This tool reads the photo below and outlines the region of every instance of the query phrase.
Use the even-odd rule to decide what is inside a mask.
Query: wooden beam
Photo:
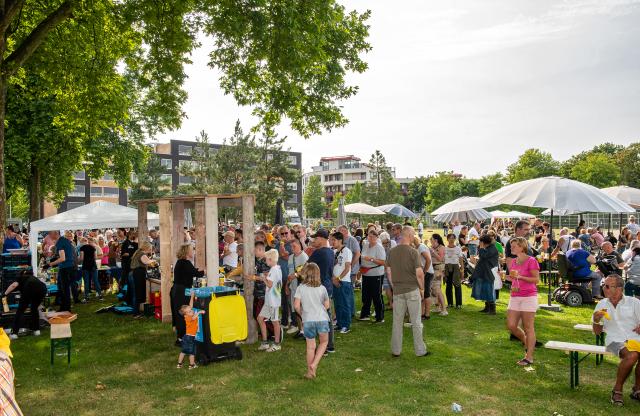
[[[257,342],[257,324],[253,316],[253,298],[254,282],[252,278],[255,273],[255,265],[254,234],[255,230],[254,223],[254,211],[255,199],[253,195],[242,196],[242,221],[244,248],[243,259],[244,294],[246,306],[248,323],[248,337],[246,343],[251,344]]]
[[[230,199],[219,199],[218,202],[218,207],[221,208],[242,208],[242,198],[232,198]]]
[[[147,203],[142,203],[138,205],[138,241],[141,243],[148,240],[147,210]],[[151,301],[150,291],[151,287],[150,282],[146,279],[146,303],[150,303]]]
[[[218,275],[219,261],[218,234],[218,201],[216,196],[209,196],[204,199],[206,246],[206,275],[208,280],[207,285],[210,286],[219,286],[219,281]]]
[[[172,208],[172,252],[171,263],[174,264],[177,259],[176,254],[178,250],[184,243],[184,203],[181,201],[170,201]]]
[[[195,253],[195,265],[197,269],[204,270],[206,269],[206,243],[205,212],[205,205],[204,201],[195,201],[195,216],[194,220],[196,244]]]
[[[178,200],[187,201],[192,201],[203,200],[207,197],[214,197],[220,200],[227,199],[237,199],[250,194],[203,194],[199,195],[182,195],[172,196],[154,199],[142,199],[129,201],[134,204],[145,203],[156,203],[161,200],[180,201]]]
[[[173,263],[172,246],[172,226],[173,220],[172,209],[170,201],[161,201],[159,202],[160,244],[161,283],[162,318],[162,322],[171,322],[172,318],[171,309],[170,291],[172,284],[172,267]]]

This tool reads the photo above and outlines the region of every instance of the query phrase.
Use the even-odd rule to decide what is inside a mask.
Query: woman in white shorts
[[[507,328],[526,346],[526,356],[518,362],[518,365],[525,366],[533,364],[533,357],[536,341],[534,322],[536,312],[538,307],[537,286],[539,279],[539,264],[535,257],[527,255],[528,243],[525,238],[518,237],[511,240],[511,253],[517,257],[510,259],[509,269],[510,273],[505,278],[511,281],[511,295],[507,311]],[[518,325],[521,320],[524,330]]]

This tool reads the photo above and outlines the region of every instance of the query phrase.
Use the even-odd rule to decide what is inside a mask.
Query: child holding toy
[[[194,312],[193,308],[193,304],[195,296],[195,291],[192,290],[189,305],[182,305],[178,313],[184,317],[186,325],[186,332],[182,339],[182,350],[179,355],[177,368],[182,368],[185,355],[188,355],[190,364],[189,370],[197,368],[195,361],[195,338],[198,328],[198,316],[205,313],[205,311]]]

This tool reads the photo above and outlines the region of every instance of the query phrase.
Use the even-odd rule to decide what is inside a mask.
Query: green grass
[[[465,308],[453,310],[448,317],[433,316],[425,325],[425,339],[433,356],[417,359],[413,354],[410,329],[406,327],[403,355],[395,360],[390,354],[391,312],[383,325],[355,322],[350,334],[336,336],[337,353],[321,361],[317,380],[305,381],[304,341],[286,339],[281,353],[258,353],[255,346],[243,345],[244,360],[211,364],[193,371],[174,368],[179,348],[174,347],[170,326],[151,320],[138,320],[111,314],[94,315],[97,303],[77,306],[79,317],[73,325],[73,357],[69,368],[64,357],[57,357],[55,365],[50,367],[48,330],[40,338],[26,337],[13,343],[17,399],[26,415],[221,415],[232,414],[255,415],[428,415],[451,414],[451,403],[456,402],[463,406],[463,415],[552,415],[554,411],[566,415],[640,415],[640,404],[629,399],[630,381],[625,387],[625,406],[619,410],[608,402],[618,362],[609,356],[598,368],[592,356],[581,364],[580,388],[574,391],[568,388],[568,356],[559,351],[539,349],[536,354],[535,371],[528,372],[514,363],[524,355],[521,345],[510,341],[504,328],[507,292],[502,292],[497,316],[484,316],[478,313],[481,304],[470,299],[469,289],[464,288]],[[536,327],[539,339],[594,343],[592,334],[571,329],[575,323],[588,323],[591,307],[565,309],[563,313],[538,312]]]

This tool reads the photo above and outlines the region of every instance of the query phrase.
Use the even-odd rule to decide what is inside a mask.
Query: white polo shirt
[[[230,243],[228,248],[229,254],[223,257],[223,261],[222,264],[228,266],[232,267],[234,268],[238,266],[238,259],[237,248],[238,244],[234,241],[235,242]]]
[[[640,325],[640,300],[634,297],[624,296],[615,308],[607,298],[600,300],[595,308],[594,313],[605,308],[611,317],[610,320],[603,318],[603,322],[604,326],[603,330],[606,334],[606,344],[607,346],[614,342],[624,342],[628,340],[635,340],[640,341],[640,335],[633,330]]]

